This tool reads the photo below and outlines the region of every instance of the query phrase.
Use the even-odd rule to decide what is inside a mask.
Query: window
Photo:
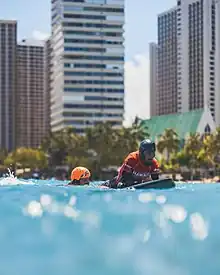
[[[122,105],[110,105],[94,104],[64,104],[64,108],[69,108],[78,109],[83,108],[90,109],[88,108],[97,109],[124,109],[124,106]]]
[[[86,56],[76,55],[74,56],[70,55],[66,55],[63,57],[67,59],[78,60],[104,60],[102,61],[106,60],[119,61],[124,61],[124,57],[123,56],[119,57],[113,56]]]
[[[84,93],[86,92],[91,93],[89,92],[94,93],[112,93],[123,94],[124,92],[124,90],[123,89],[119,89],[107,88],[108,89],[102,88],[79,88],[69,87],[65,87],[64,90],[64,92],[77,92],[82,93],[80,92]]]
[[[64,14],[64,18],[75,18],[88,19],[105,20],[106,18],[106,16],[97,15],[93,15],[79,14]]]
[[[65,79],[64,84],[88,84],[103,85],[103,84],[110,85],[122,85],[125,83],[122,81],[109,81],[105,80],[107,81],[97,80],[66,80]]]
[[[123,74],[122,73],[112,72],[77,72],[65,71],[64,74],[66,76],[98,76],[102,77],[106,76],[113,77],[121,76],[122,78]]]
[[[106,4],[106,0],[85,0],[86,3],[99,4]]]
[[[64,4],[64,12],[69,11],[82,11],[83,9],[83,7],[71,6],[65,6]]]
[[[211,133],[211,129],[209,125],[207,124],[204,130],[205,135],[206,134],[210,134]]]

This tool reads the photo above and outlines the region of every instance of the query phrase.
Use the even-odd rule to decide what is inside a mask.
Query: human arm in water
[[[116,189],[120,186],[117,185],[122,182],[123,186],[127,186],[128,187],[134,184],[134,178],[132,174],[131,167],[125,164],[123,164],[123,165],[120,169],[118,175],[110,180],[105,181],[102,185],[102,186],[110,188]]]
[[[136,160],[131,153],[125,158],[124,162],[120,168],[118,172],[118,175],[112,179],[105,182],[101,185],[108,187],[109,188],[113,188],[115,189],[119,187],[118,184],[121,183],[124,185],[129,186],[133,185],[134,184],[133,169],[136,163]]]
[[[117,176],[110,180],[107,180],[107,181],[103,183],[101,187],[104,187],[111,188],[115,189],[123,187],[129,187],[140,183],[144,181],[142,180],[138,180],[134,178],[132,174],[125,172],[124,172],[122,177],[120,181],[118,183],[117,178]],[[159,173],[155,171],[156,172],[151,174],[151,179],[154,181],[159,179]]]

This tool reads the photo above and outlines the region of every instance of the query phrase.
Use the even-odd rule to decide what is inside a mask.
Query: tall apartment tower
[[[16,87],[16,54],[17,26],[17,22],[15,21],[0,20],[0,148],[2,149],[13,150],[15,146],[15,111],[16,103],[15,105]]]
[[[218,126],[220,123],[220,112],[219,108],[220,98],[220,82],[219,78],[220,70],[220,2],[212,0],[188,1],[177,1],[178,27],[177,25],[178,48],[178,64],[177,68],[178,78],[178,111],[181,112],[202,108],[206,106],[210,109],[212,115]]]
[[[179,113],[207,107],[209,108],[217,124],[220,125],[220,110],[218,107],[220,103],[220,80],[219,76],[220,72],[220,0],[178,0],[176,7],[158,16],[158,61],[157,79],[158,83],[157,90],[157,115],[172,113]]]
[[[52,49],[51,40],[49,37],[49,39],[45,41],[44,48],[44,94],[43,99],[44,103],[44,117],[43,121],[44,125],[44,135],[47,136],[50,132],[50,99],[52,75]]]
[[[116,127],[122,127],[124,111],[124,40],[123,36],[124,30],[124,0],[82,0],[78,1],[66,0],[52,0],[52,62],[53,68],[51,98],[51,123],[52,131],[60,130],[69,125],[73,126],[78,133],[84,133],[85,128],[91,126],[100,121],[109,121]]]
[[[151,71],[150,79],[151,85],[150,90],[151,98],[154,102],[152,108],[151,115],[161,115],[173,113],[177,113],[177,11],[176,7],[163,13],[158,16],[158,41],[157,46],[150,44],[150,58],[151,62],[150,73]],[[156,80],[157,86],[155,83]]]
[[[43,46],[33,44],[25,40],[17,45],[17,98],[16,103],[17,107],[16,122],[17,133],[16,131],[16,144],[18,148],[23,146],[27,147],[36,148],[40,145],[44,136],[44,125],[43,121],[44,117],[44,50]]]

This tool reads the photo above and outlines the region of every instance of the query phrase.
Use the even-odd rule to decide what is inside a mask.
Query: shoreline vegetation
[[[12,152],[8,152],[4,149],[0,149],[0,177],[7,172],[8,167],[17,177],[26,178],[33,178],[33,176],[44,179],[54,178],[62,180],[69,179],[70,170],[78,165],[85,166],[92,172],[92,180],[108,179],[117,174],[117,169],[122,163],[125,157],[131,152],[137,150],[141,140],[152,137],[147,129],[142,127],[139,119],[135,119],[131,127],[123,127],[120,129],[114,129],[110,123],[98,123],[95,127],[86,129],[85,135],[80,135],[75,132],[74,128],[70,127],[54,133],[50,133],[42,142],[39,148],[27,148],[21,147]],[[195,133],[189,133],[189,135],[185,140],[181,140],[175,130],[170,128],[165,130],[163,134],[157,138],[156,142],[157,146],[157,155],[161,168],[162,175],[172,175],[173,179],[178,181],[177,175],[180,181],[190,181],[194,182],[207,180],[205,182],[219,182],[220,170],[220,128],[217,128],[215,132],[203,134]]]

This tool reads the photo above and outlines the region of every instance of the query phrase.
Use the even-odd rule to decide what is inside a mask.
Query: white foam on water
[[[53,200],[51,196],[47,194],[42,194],[38,203],[38,201],[31,201],[24,209],[24,214],[26,214],[32,216],[42,216],[43,212],[46,212],[52,214],[56,214],[65,216],[66,218],[70,218],[74,220],[79,217],[80,211],[77,210],[73,208],[73,205],[68,204],[60,203],[54,200]],[[74,196],[72,196],[72,200],[70,200],[71,203],[75,202],[77,198],[73,199]]]
[[[163,206],[163,212],[166,217],[167,218],[171,220],[175,223],[181,223],[185,220],[187,216],[187,212],[184,207],[183,207],[179,205],[174,205],[168,204]]]
[[[11,178],[7,177],[7,178],[0,179],[0,186],[13,185],[34,185],[35,183],[31,181],[26,181],[20,180],[16,178]]]
[[[79,215],[78,211],[77,211],[70,206],[68,205],[67,204],[64,208],[64,216],[68,217],[69,218],[76,219]]]
[[[147,240],[149,240],[151,235],[151,231],[149,230],[150,229],[146,230],[144,234],[143,241],[145,243],[149,241]]]
[[[80,221],[82,221],[86,227],[92,229],[90,228],[94,228],[96,229],[100,228],[101,220],[99,213],[94,211],[90,211],[92,212],[86,212],[82,213]]]
[[[25,209],[24,213],[28,214],[29,216],[36,217],[41,217],[43,213],[43,210],[41,204],[37,201],[31,201],[27,206]]]
[[[53,214],[63,214],[64,210],[64,205],[60,204],[55,201],[53,202],[49,205],[48,205],[47,209],[48,213]]]
[[[0,186],[13,185],[34,185],[35,183],[31,181],[26,181],[17,179],[17,176],[16,178],[12,172],[11,172],[9,168],[8,169],[8,174],[5,175],[5,177],[0,179]]]
[[[208,237],[208,225],[205,221],[201,214],[199,213],[194,213],[190,215],[190,222],[192,233],[193,238],[197,240],[203,241],[204,240]]]
[[[165,238],[170,238],[168,237],[172,236],[172,228],[167,217],[163,211],[158,211],[153,217],[154,220],[157,225],[161,230],[164,237]]]
[[[156,199],[156,203],[160,205],[165,204],[167,200],[167,198],[163,195],[159,195],[161,196],[157,196]]]
[[[43,207],[47,207],[52,204],[52,199],[50,195],[44,194],[42,196],[41,194],[40,201],[40,202]]]
[[[70,206],[74,206],[76,204],[77,198],[76,196],[71,196],[70,201],[69,199],[69,204]]]
[[[159,211],[153,217],[154,220],[156,224],[161,230],[164,237],[165,238],[172,236],[173,230],[170,221],[176,223],[180,223],[184,222],[187,217],[187,212],[184,207],[183,207],[179,205],[166,204],[168,205],[163,205]]]
[[[146,194],[146,192],[144,193],[139,194],[138,199],[139,201],[143,203],[147,203],[153,201],[155,198],[155,194],[147,192]]]

